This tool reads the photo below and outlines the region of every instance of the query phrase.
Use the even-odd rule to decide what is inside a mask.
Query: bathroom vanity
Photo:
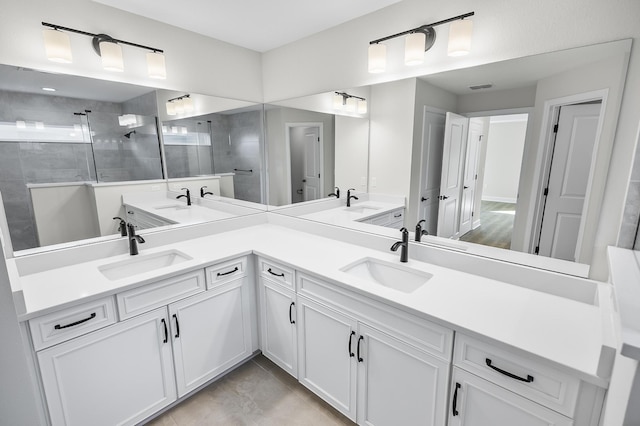
[[[52,425],[101,424],[136,424],[155,415],[260,352],[357,424],[502,425],[598,425],[615,354],[610,317],[610,290],[607,284],[505,263],[435,247],[410,244],[409,262],[401,264],[397,253],[388,251],[394,239],[272,213],[265,213],[146,234],[138,256],[128,256],[126,238],[8,260],[14,296],[26,338],[31,342],[34,371]],[[546,289],[560,287],[564,295]]]

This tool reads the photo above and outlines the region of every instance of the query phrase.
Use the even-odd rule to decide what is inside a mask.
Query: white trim
[[[539,143],[534,172],[533,182],[537,182],[536,188],[536,199],[527,213],[527,222],[524,228],[529,230],[524,240],[524,247],[528,247],[528,252],[533,253],[536,245],[542,219],[543,191],[549,171],[551,157],[550,146],[554,134],[553,129],[554,123],[559,113],[560,107],[598,100],[602,101],[591,161],[589,174],[576,247],[576,262],[577,262],[584,243],[583,238],[586,223],[585,219],[589,202],[591,196],[596,156],[600,145],[602,129],[605,117],[608,89],[601,89],[544,101],[543,116]]]
[[[286,165],[285,169],[286,173],[286,188],[287,204],[292,204],[292,200],[291,193],[292,189],[291,184],[291,148],[290,131],[292,128],[307,127],[317,127],[319,130],[319,139],[320,137],[319,145],[320,169],[321,177],[319,180],[319,190],[320,194],[324,194],[324,135],[323,122],[297,122],[293,123],[285,123],[285,157]]]

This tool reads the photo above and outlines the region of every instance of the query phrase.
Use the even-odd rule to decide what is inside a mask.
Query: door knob
[[[427,201],[429,198],[427,197],[428,198],[422,197],[421,198],[421,202]]]
[[[464,191],[465,190],[469,188],[468,186],[463,186]]]
[[[438,197],[440,200],[444,200],[449,198],[448,196],[442,195]]]

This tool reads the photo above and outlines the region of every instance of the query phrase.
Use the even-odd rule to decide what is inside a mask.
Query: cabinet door
[[[572,420],[558,413],[520,396],[510,391],[458,368],[454,368],[451,389],[451,405],[449,413],[449,426],[484,426],[488,425],[497,426],[569,426],[574,424]]]
[[[41,351],[37,355],[42,375],[42,380],[52,424],[57,425],[126,425],[135,424],[174,401],[176,397],[171,348],[167,327],[166,308],[162,308]]]
[[[248,293],[248,283],[246,278],[241,278],[214,289],[169,305],[171,336],[173,343],[177,386],[180,397],[208,381],[251,355],[251,342],[250,297]]]
[[[299,381],[353,421],[356,421],[356,378],[357,368],[355,354],[357,342],[356,329],[357,323],[354,319],[310,300],[298,295],[298,338],[299,346],[298,365]]]
[[[360,323],[356,355],[359,367],[358,376],[358,424],[379,426],[388,425],[444,425],[446,420],[446,397],[448,386],[449,364],[373,328]]]
[[[295,293],[261,277],[260,282],[261,320],[262,350],[264,355],[290,374],[297,378],[297,342]]]

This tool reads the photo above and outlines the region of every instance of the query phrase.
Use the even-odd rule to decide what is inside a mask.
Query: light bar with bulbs
[[[343,92],[334,92],[333,99],[333,103],[334,109],[339,110],[344,110],[350,112],[362,114],[366,114],[367,110],[367,102],[365,98],[360,97]]]
[[[412,66],[424,63],[424,53],[430,49],[435,42],[436,37],[436,33],[433,27],[447,23],[451,23],[449,33],[448,56],[461,56],[470,53],[471,37],[473,24],[471,20],[465,19],[474,15],[474,11],[433,23],[425,25],[395,34],[375,40],[371,41],[368,50],[368,69],[370,73],[380,73],[386,71],[386,45],[381,42],[403,36],[407,36],[405,42],[405,65]]]
[[[171,99],[166,102],[166,109],[167,115],[171,116],[176,115],[181,115],[193,112],[195,108],[193,99],[191,99],[189,94],[185,94],[185,95]]]
[[[110,71],[120,72],[124,72],[124,65],[121,45],[131,46],[149,51],[146,55],[148,77],[158,79],[166,79],[166,74],[165,59],[163,50],[122,40],[116,39],[106,34],[96,34],[54,24],[42,22],[42,25],[48,28],[43,30],[43,36],[47,58],[53,62],[66,63],[72,63],[72,54],[69,36],[66,32],[74,33],[92,37],[92,45],[97,54],[101,56],[103,68]]]

